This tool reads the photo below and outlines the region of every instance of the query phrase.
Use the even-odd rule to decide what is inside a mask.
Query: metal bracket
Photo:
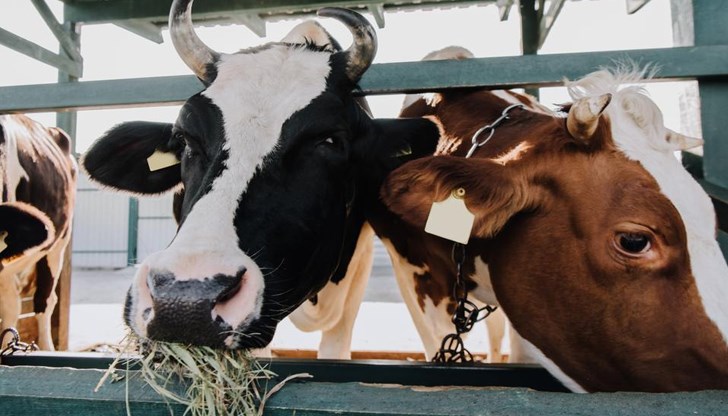
[[[541,16],[539,23],[539,35],[538,48],[540,49],[543,45],[555,22],[563,7],[565,0],[552,0],[550,4],[548,11]]]
[[[383,3],[379,3],[373,4],[367,6],[368,10],[372,14],[379,29],[383,29],[385,26],[384,7]]]
[[[626,0],[626,9],[628,14],[633,14],[640,10],[641,8],[647,4],[651,0]]]
[[[258,36],[262,38],[266,36],[266,22],[259,15],[255,14],[236,14],[233,18],[235,21],[245,26]]]
[[[161,28],[153,23],[153,22],[140,19],[132,19],[118,22],[114,22],[115,25],[139,36],[158,44],[163,43],[163,38],[161,32]]]

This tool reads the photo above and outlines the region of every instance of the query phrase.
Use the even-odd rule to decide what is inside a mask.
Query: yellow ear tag
[[[150,171],[155,171],[163,169],[180,163],[175,154],[168,152],[162,152],[158,150],[154,150],[156,151],[149,157],[147,159],[148,166]]]
[[[474,224],[474,216],[467,208],[464,201],[465,191],[463,188],[458,188],[452,192],[450,196],[445,200],[440,202],[434,202],[431,208],[425,227],[426,232],[443,238],[463,244],[467,244]]]
[[[0,231],[0,253],[4,251],[8,246],[6,242],[5,244],[5,239],[8,235],[8,232],[6,231]]]

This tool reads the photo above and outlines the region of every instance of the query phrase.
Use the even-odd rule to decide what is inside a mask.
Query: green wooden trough
[[[664,394],[626,393],[575,394],[566,392],[563,386],[540,367],[527,365],[491,364],[454,365],[399,361],[346,361],[273,359],[269,367],[282,378],[291,374],[306,372],[313,375],[312,381],[297,381],[289,383],[269,400],[265,409],[266,415],[524,415],[718,415],[728,414],[728,391],[707,391]],[[94,389],[113,359],[99,354],[57,353],[31,353],[4,357],[0,366],[0,415],[125,415],[129,411],[131,415],[183,415],[183,406],[168,403],[144,383],[136,370],[131,369],[123,380],[105,383],[97,393]]]

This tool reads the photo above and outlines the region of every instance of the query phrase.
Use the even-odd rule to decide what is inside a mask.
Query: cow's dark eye
[[[327,135],[320,138],[317,142],[317,146],[324,146],[334,148],[342,148],[342,139],[335,135]]]
[[[201,145],[200,145],[199,141],[192,137],[186,135],[184,136],[185,150],[185,154],[187,157],[191,157],[204,156],[204,152]]]
[[[633,233],[623,232],[617,234],[617,244],[620,249],[629,254],[639,254],[646,253],[651,247],[650,237],[648,235],[641,233]]]

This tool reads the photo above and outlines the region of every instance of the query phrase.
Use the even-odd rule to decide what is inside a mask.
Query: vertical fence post
[[[71,239],[64,255],[63,266],[56,287],[56,294],[59,299],[51,317],[51,331],[54,345],[58,350],[68,350],[68,342],[70,314],[70,294],[72,267],[72,253],[73,239]],[[56,126],[64,130],[69,136],[71,140],[70,145],[71,153],[76,156],[77,113],[73,111],[56,113]],[[71,22],[65,22],[63,27],[76,45],[80,45],[80,36],[77,26]],[[58,83],[77,82],[78,78],[59,70],[58,77]],[[61,55],[69,56],[61,45],[58,50]]]
[[[728,82],[724,79],[699,80],[700,111],[702,132],[704,141],[703,168],[703,175],[705,180],[724,189],[728,189],[728,165],[725,161],[728,156],[728,141],[725,136],[725,110],[728,106]],[[728,36],[728,0],[713,0],[709,1],[692,1],[694,40],[696,46],[725,44]],[[719,230],[718,240],[724,254],[728,259],[728,235]]]
[[[539,46],[540,26],[540,21],[539,14],[544,12],[536,10],[536,0],[520,0],[521,27],[521,37],[522,35],[521,49],[522,55],[534,55],[538,53]],[[526,88],[525,92],[539,99],[539,88]]]
[[[129,201],[128,230],[127,259],[127,265],[130,266],[136,264],[138,251],[138,238],[139,216],[139,202],[137,198],[131,197]]]
[[[725,162],[728,152],[728,141],[725,137],[725,110],[728,106],[728,82],[724,79],[716,79],[714,80],[701,80],[699,84],[699,90],[701,105],[701,116],[703,137],[705,141],[703,167],[705,179],[724,188],[728,188],[728,166]],[[709,1],[693,1],[693,11],[695,42],[696,46],[725,44],[728,39],[728,0],[713,0]]]

